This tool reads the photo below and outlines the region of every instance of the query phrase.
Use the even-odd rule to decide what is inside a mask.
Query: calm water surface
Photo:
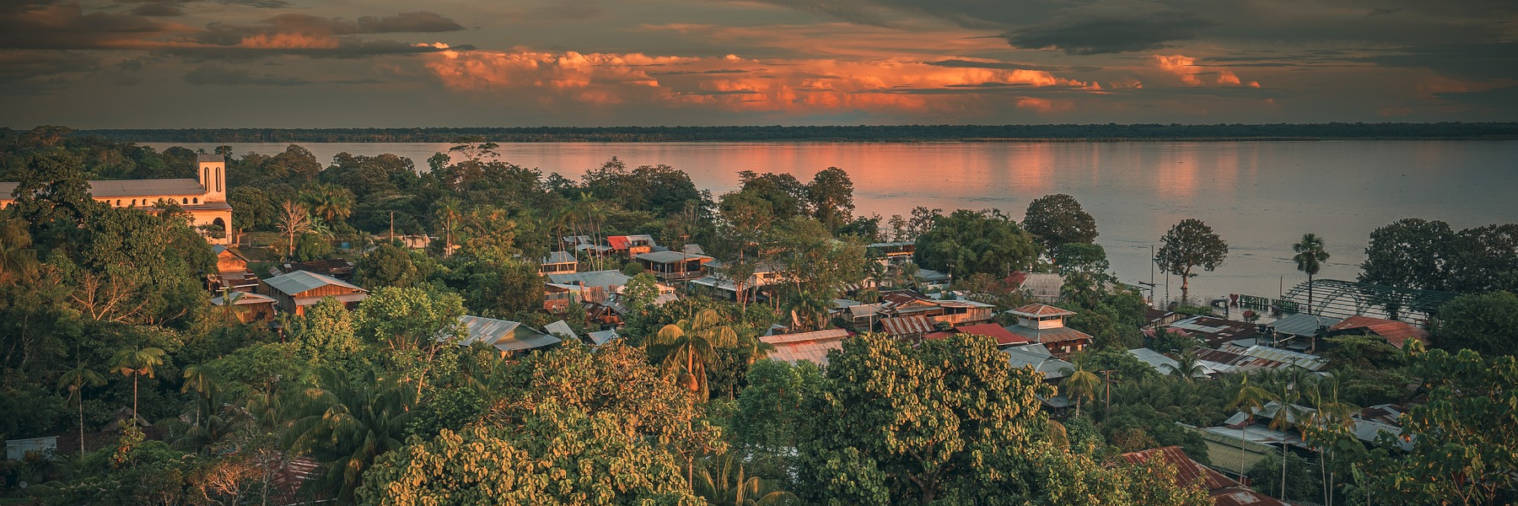
[[[1007,142],[985,143],[507,143],[499,147],[503,160],[573,177],[616,156],[631,166],[662,163],[687,171],[698,186],[720,193],[734,189],[740,170],[789,172],[804,180],[829,165],[846,169],[853,179],[858,213],[906,214],[916,205],[938,208],[1000,208],[1019,219],[1030,200],[1049,193],[1071,193],[1095,218],[1114,269],[1125,282],[1147,281],[1150,277],[1150,248],[1173,223],[1192,216],[1208,222],[1232,247],[1224,266],[1193,279],[1193,296],[1209,297],[1235,293],[1275,296],[1283,282],[1287,289],[1306,278],[1294,269],[1290,247],[1305,231],[1322,235],[1332,256],[1319,277],[1353,280],[1372,229],[1404,217],[1441,219],[1458,228],[1518,221],[1518,141],[1306,141],[1302,142]],[[429,143],[301,143],[325,163],[338,153],[404,155],[424,168],[426,158],[451,146]],[[278,153],[285,144],[234,144],[235,152]],[[212,150],[213,144],[185,144],[187,148]],[[1179,281],[1171,280],[1172,297],[1179,297]],[[1157,298],[1165,297],[1163,274]],[[159,149],[176,144],[153,143]]]

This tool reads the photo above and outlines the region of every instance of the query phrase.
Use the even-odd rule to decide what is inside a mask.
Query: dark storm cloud
[[[169,2],[152,2],[139,5],[131,10],[132,14],[151,17],[169,17],[182,16],[184,13],[183,9],[175,3]]]
[[[173,26],[145,16],[104,12],[87,12],[77,3],[59,3],[23,0],[18,2],[0,2],[0,48],[21,49],[71,49],[120,48],[134,40],[171,31]]]
[[[451,20],[435,13],[424,11],[416,11],[381,17],[364,16],[355,21],[336,18],[329,18],[293,13],[280,14],[253,24],[212,23],[202,32],[196,35],[197,41],[218,45],[235,45],[249,37],[262,35],[297,34],[311,36],[329,36],[363,34],[400,33],[430,33],[463,30],[462,26]]]
[[[1060,66],[1036,65],[1026,63],[993,61],[993,62],[958,59],[944,59],[946,60],[927,61],[923,62],[929,65],[952,68],[976,68],[1006,70],[1042,70],[1046,71],[1065,70]]]
[[[1428,68],[1450,76],[1479,79],[1499,78],[1518,79],[1518,42],[1494,42],[1490,43],[1446,44],[1400,48],[1351,59],[1386,66]]]
[[[1192,15],[1176,12],[1169,12],[1137,17],[1083,17],[1008,31],[1004,36],[1012,46],[1029,49],[1059,49],[1068,54],[1086,55],[1151,50],[1165,47],[1168,43],[1196,38],[1198,29],[1211,24]]]

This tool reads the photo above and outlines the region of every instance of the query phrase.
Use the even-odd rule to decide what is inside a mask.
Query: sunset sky
[[[1110,2],[1035,0],[656,0],[459,1],[143,0],[88,1],[0,0],[0,126],[21,128],[50,123],[83,128],[511,126],[1143,122],[1518,121],[1518,3],[1512,0],[1432,2],[1425,0],[1122,0]]]

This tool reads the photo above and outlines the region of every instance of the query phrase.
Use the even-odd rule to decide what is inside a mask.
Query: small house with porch
[[[1065,317],[1074,315],[1074,312],[1040,303],[1033,303],[1008,311],[1018,318],[1018,323],[1005,327],[1007,331],[1027,339],[1031,342],[1043,345],[1053,356],[1063,358],[1089,347],[1093,336],[1065,326]]]
[[[566,273],[573,273],[577,272],[578,261],[575,255],[566,251],[553,251],[541,259],[539,266],[539,274],[545,275],[549,274]]]
[[[258,277],[248,269],[249,260],[235,250],[225,246],[218,245],[211,247],[216,258],[217,273],[208,275],[208,288],[213,292],[231,291],[250,292],[255,291],[259,283]]]
[[[653,251],[637,254],[634,258],[645,270],[662,280],[687,280],[701,277],[704,273],[706,264],[714,260],[714,258],[703,254],[694,254],[683,251]]]
[[[636,234],[634,235],[629,235],[607,236],[607,242],[610,246],[612,251],[618,254],[624,255],[630,259],[634,258],[640,254],[651,252],[656,245],[652,237],[644,234]]]

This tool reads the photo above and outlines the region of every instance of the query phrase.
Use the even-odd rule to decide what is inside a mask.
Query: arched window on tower
[[[217,166],[215,173],[215,181],[216,190],[214,191],[221,192],[222,190],[222,168]]]
[[[210,169],[211,168],[207,167],[203,169],[203,176],[201,180],[204,187],[209,191],[211,184],[211,174]]]

